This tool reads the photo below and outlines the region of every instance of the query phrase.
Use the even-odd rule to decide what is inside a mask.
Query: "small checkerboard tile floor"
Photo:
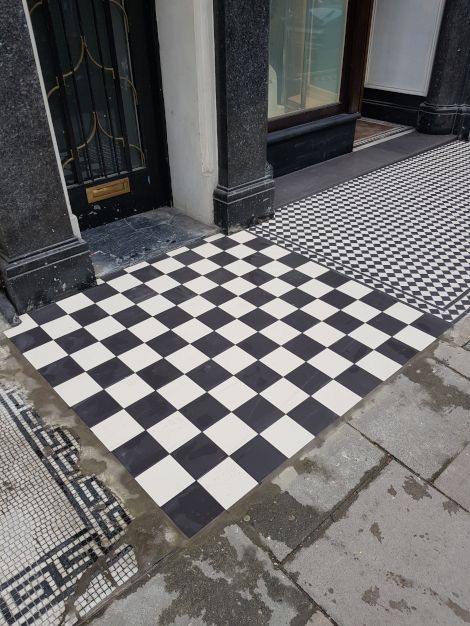
[[[468,173],[470,169],[470,142],[454,142],[393,164],[286,206],[276,212],[274,218],[254,228],[253,232],[294,250],[402,301],[448,321],[454,321],[470,308],[470,247],[469,243],[470,205],[468,187]]]
[[[100,285],[21,317],[22,323],[5,334],[89,427],[183,532],[190,536],[244,496],[278,466],[312,441],[321,430],[335,421],[448,327],[446,323],[245,230],[230,236],[215,235],[193,245],[177,249],[152,262],[143,262],[113,275]]]

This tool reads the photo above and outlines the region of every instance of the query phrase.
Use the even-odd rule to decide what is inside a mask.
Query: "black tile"
[[[42,307],[28,314],[37,324],[41,325],[59,318],[65,315],[65,311],[55,303]]]
[[[350,333],[363,324],[361,321],[351,316],[343,311],[339,311],[326,319],[326,323],[336,329],[341,331],[346,334]]]
[[[212,261],[221,267],[223,267],[227,266],[238,259],[224,251],[222,251],[210,257],[211,262]]]
[[[232,343],[216,332],[212,332],[192,343],[192,345],[198,349],[204,354],[210,358],[213,358],[233,345]]]
[[[303,265],[308,262],[307,258],[297,253],[291,252],[289,254],[282,257],[281,260],[282,263],[292,268],[296,268]],[[309,280],[309,277],[306,278]]]
[[[387,314],[382,312],[380,314],[368,321],[368,324],[373,327],[384,332],[389,335],[393,335],[397,333],[404,328],[407,324],[404,323],[392,317]]]
[[[245,471],[257,481],[260,482],[269,474],[286,460],[285,456],[262,437],[258,435],[236,451],[232,457]]]
[[[318,320],[315,318],[300,310],[298,310],[293,312],[284,318],[283,317],[283,321],[297,330],[303,332],[309,329],[318,324]]]
[[[173,307],[156,315],[156,319],[166,326],[168,328],[172,329],[192,319],[192,316],[179,307]]]
[[[269,240],[259,237],[257,237],[245,243],[246,246],[252,248],[253,250],[260,251],[271,246],[272,242]]]
[[[294,270],[292,270],[282,275],[282,280],[295,287],[298,287],[311,279],[311,278],[301,272]],[[284,263],[284,258],[280,260]]]
[[[262,358],[279,347],[280,346],[260,333],[255,333],[238,344],[240,348],[244,350],[252,356],[258,359]]]
[[[271,294],[258,287],[257,287],[241,295],[241,297],[256,307],[260,307],[274,299],[274,296]]]
[[[234,298],[234,294],[228,290],[221,286],[218,286],[203,293],[203,297],[214,305],[219,306],[224,303]]]
[[[348,336],[345,336],[330,346],[330,349],[340,355],[352,362],[356,362],[371,352],[371,349],[363,344]]]
[[[141,308],[137,305],[133,305],[117,313],[113,314],[113,317],[120,323],[127,328],[147,319],[151,316]]]
[[[66,356],[38,370],[51,386],[56,386],[84,372],[83,369],[70,357]]]
[[[223,507],[196,481],[168,502],[162,508],[164,511],[181,531],[189,538],[195,534],[224,511]]]
[[[279,374],[264,364],[258,361],[252,364],[237,374],[237,378],[241,380],[259,394],[281,378],[280,374]]]
[[[195,294],[191,290],[186,287],[182,285],[179,285],[167,291],[163,294],[165,298],[172,302],[173,304],[177,305],[188,300],[188,299],[193,298]]]
[[[132,288],[124,292],[125,297],[129,298],[132,302],[136,303],[142,302],[156,295],[156,292],[145,284],[142,284]]]
[[[296,307],[301,308],[312,302],[316,298],[298,289],[294,289],[279,297],[284,301]]]
[[[107,338],[103,339],[101,343],[110,350],[113,354],[118,355],[123,353],[141,344],[141,340],[137,338],[134,334],[127,330],[123,330]]]
[[[264,284],[273,279],[273,276],[259,268],[251,271],[244,275],[245,280],[249,281],[249,282],[258,287],[262,286]]]
[[[98,302],[117,294],[118,292],[107,283],[103,283],[101,284],[86,290],[85,294],[88,298],[94,302]]]
[[[284,413],[261,396],[256,396],[233,411],[234,413],[248,425],[259,433],[266,429],[279,419]]]
[[[323,350],[325,347],[305,335],[302,334],[295,337],[284,345],[284,348],[288,350],[303,360],[307,361],[314,356]]]
[[[132,476],[136,477],[150,467],[167,456],[167,452],[163,448],[153,437],[146,432],[142,432],[113,451],[114,454],[129,472]]]
[[[382,381],[361,368],[357,365],[353,365],[336,377],[337,381],[355,393],[362,397],[364,397],[382,382]]]
[[[376,351],[403,365],[414,356],[416,355],[418,351],[394,338],[391,338],[379,346]]]
[[[313,394],[326,384],[331,381],[331,378],[324,373],[307,363],[305,363],[286,375],[286,379],[293,383],[304,391],[309,394]]]
[[[42,345],[47,342],[52,341],[52,339],[41,327],[37,327],[30,330],[15,336],[10,339],[16,346],[21,352],[24,352]]]
[[[191,250],[188,250],[175,255],[172,257],[174,258],[185,265],[189,265],[198,261],[201,260],[201,256]]]
[[[234,317],[217,307],[215,307],[199,316],[197,319],[212,329],[215,330],[233,321]]]
[[[148,265],[130,273],[144,283],[149,281],[162,275],[162,272],[158,270],[154,267],[150,265]]]
[[[156,392],[155,392],[148,395],[129,406],[126,410],[143,428],[147,429],[156,424],[171,414],[175,412],[175,408],[169,402]]]
[[[225,407],[210,395],[206,393],[181,409],[181,413],[196,426],[201,430],[205,430],[210,426],[218,421],[223,417],[227,415],[227,408]]]
[[[344,276],[333,270],[330,270],[325,273],[317,277],[318,280],[332,287],[337,287],[342,285],[350,280],[350,279]]]
[[[259,252],[256,252],[244,258],[245,261],[256,267],[261,267],[272,261],[272,259],[271,259],[265,255]]]
[[[226,250],[236,246],[239,245],[236,241],[230,238],[230,237],[225,236],[210,242],[214,245],[222,250]]]
[[[352,297],[337,290],[333,290],[319,298],[326,303],[331,305],[337,308],[341,309],[347,306],[356,300],[356,299]]]
[[[314,435],[318,434],[325,428],[331,424],[337,419],[337,415],[321,404],[312,398],[307,398],[304,402],[299,405],[289,413],[289,416],[304,428]]]
[[[236,275],[222,267],[207,274],[206,277],[215,283],[221,285],[234,279]]]
[[[451,326],[452,325],[432,315],[428,314],[424,314],[410,325],[437,338],[447,330]]]
[[[106,388],[123,379],[135,373],[118,358],[113,358],[89,370],[88,373],[101,387]]]
[[[380,310],[384,310],[396,303],[396,299],[380,291],[374,290],[368,294],[361,298],[361,301]]]
[[[92,336],[89,332],[84,329],[78,329],[55,340],[57,344],[69,354],[73,353],[97,342],[96,338]]]
[[[170,277],[179,283],[183,284],[200,277],[200,274],[188,267],[182,267],[168,274]]]
[[[147,342],[147,344],[161,356],[165,357],[173,353],[186,346],[187,342],[181,337],[172,331],[169,331]]]
[[[82,420],[90,427],[92,427],[107,418],[123,409],[121,405],[116,402],[106,391],[102,391],[82,401],[73,407],[73,409]]]
[[[203,433],[201,433],[173,452],[172,455],[188,473],[196,479],[201,477],[223,460],[226,456],[225,452],[221,449]]]
[[[95,304],[86,307],[81,309],[69,315],[82,326],[86,326],[102,319],[109,316],[102,308]]]
[[[212,360],[209,360],[186,374],[190,378],[206,391],[208,391],[230,378],[231,374]]]
[[[162,359],[148,366],[139,372],[139,376],[148,384],[156,390],[173,381],[182,376],[182,372],[175,367],[165,359]]]
[[[272,316],[260,309],[257,308],[242,316],[240,320],[255,330],[260,331],[265,328],[271,324],[276,322],[278,320]]]

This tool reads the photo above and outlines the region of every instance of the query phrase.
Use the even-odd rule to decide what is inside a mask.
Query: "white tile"
[[[359,299],[370,293],[372,289],[352,280],[351,280],[336,288],[337,290],[345,294],[355,298]]]
[[[279,297],[287,293],[293,289],[293,286],[279,278],[274,278],[267,282],[262,285],[262,289],[275,296]]]
[[[132,301],[121,293],[119,293],[98,302],[97,305],[110,315],[112,315],[121,311],[134,305],[133,301]]]
[[[314,439],[314,436],[288,416],[285,415],[261,433],[261,436],[288,458],[294,455],[302,448]]]
[[[221,327],[217,331],[220,335],[235,344],[239,343],[255,333],[253,329],[243,322],[237,319]]]
[[[255,253],[255,250],[243,244],[240,244],[226,250],[226,252],[239,259],[242,259]]]
[[[209,393],[217,400],[231,411],[233,411],[256,395],[254,391],[244,383],[235,377],[231,377],[219,385],[212,389]]]
[[[410,324],[423,315],[422,313],[413,308],[401,303],[397,302],[383,312],[407,324]]]
[[[28,314],[24,314],[19,316],[20,324],[4,331],[5,337],[11,338],[37,327],[38,325]]]
[[[263,249],[262,254],[274,260],[277,260],[291,253],[280,246],[274,244]]]
[[[327,272],[328,269],[312,261],[309,261],[304,264],[297,267],[296,270],[312,278],[315,278]]]
[[[352,362],[331,350],[327,348],[313,357],[308,362],[309,364],[326,374],[332,378],[336,377],[347,369],[352,365]]]
[[[137,271],[137,270],[142,269],[149,266],[149,263],[145,261],[143,261],[124,269],[125,272],[130,273]]]
[[[383,332],[365,323],[350,333],[349,336],[356,340],[373,349],[377,348],[379,346],[390,338],[390,336]]]
[[[261,269],[265,272],[275,277],[279,277],[292,270],[291,266],[286,265],[279,261],[275,260],[263,265]]]
[[[184,267],[184,266],[179,260],[169,257],[158,261],[152,264],[153,267],[164,274],[168,274]],[[180,250],[172,252],[182,252]]]
[[[184,375],[162,387],[158,390],[160,394],[178,410],[185,406],[205,393],[203,389],[188,377]]]
[[[150,280],[145,284],[156,292],[160,294],[164,293],[170,290],[179,285],[179,283],[168,275],[163,275]]]
[[[49,322],[45,323],[41,327],[53,340],[81,328],[80,324],[76,322],[73,318],[68,315],[65,315],[61,317]]]
[[[417,350],[423,350],[435,340],[435,338],[428,334],[416,328],[408,326],[399,331],[395,336],[395,338]]]
[[[305,335],[316,341],[322,345],[328,347],[343,337],[344,333],[336,329],[325,322],[320,322],[314,326],[306,331],[305,330]]]
[[[184,246],[183,246],[176,249],[168,251],[166,254],[167,257],[174,257],[184,252],[186,252],[190,249],[188,247]],[[208,239],[205,240],[208,241]]]
[[[185,283],[185,287],[197,294],[200,295],[218,286],[215,282],[211,280],[204,276],[199,276],[201,277],[196,278]]]
[[[234,461],[230,458],[227,458],[216,466],[201,478],[197,481],[226,509],[234,504],[255,487],[258,483]]]
[[[294,328],[287,324],[281,320],[279,320],[261,330],[261,333],[281,346],[300,334],[300,332]]]
[[[334,412],[340,417],[361,400],[361,397],[334,380],[328,383],[314,394],[313,393],[313,398]]]
[[[242,230],[229,236],[230,239],[239,243],[245,243],[254,239],[256,239],[256,236],[249,232],[245,230]]]
[[[305,392],[298,387],[287,380],[283,378],[278,381],[263,391],[261,395],[284,413],[287,413],[305,400],[309,396]]]
[[[166,357],[166,360],[179,369],[181,372],[186,373],[204,363],[208,360],[208,356],[203,353],[192,345],[187,345]]]
[[[167,327],[155,318],[151,317],[138,323],[133,326],[129,327],[129,331],[131,332],[142,341],[146,342],[163,334],[168,331]]]
[[[143,343],[121,354],[118,358],[132,370],[137,372],[158,361],[162,358],[156,351],[151,348],[147,344]]]
[[[241,277],[238,277],[227,282],[222,286],[236,295],[241,295],[253,289],[255,285]]]
[[[95,394],[101,391],[102,388],[86,373],[83,373],[59,385],[54,388],[59,395],[69,406],[73,406]]]
[[[297,368],[304,363],[304,360],[300,358],[288,350],[287,350],[281,346],[261,359],[261,362],[269,367],[279,374],[284,376]]]
[[[202,296],[198,295],[185,301],[178,305],[181,309],[194,317],[197,317],[210,310],[214,308],[214,305]]]
[[[194,342],[213,331],[206,325],[196,319],[192,319],[174,328],[173,331],[181,337],[187,342],[190,343]]]
[[[385,356],[377,352],[372,351],[357,362],[357,365],[383,381],[387,379],[402,367],[400,364]]]
[[[102,340],[125,329],[125,327],[115,319],[111,316],[97,321],[87,326],[86,325],[86,330],[91,334],[98,340]]]
[[[156,315],[174,307],[174,304],[163,296],[161,295],[157,295],[138,303],[139,307],[150,315]]]
[[[319,300],[314,300],[301,308],[301,310],[319,320],[323,321],[334,314],[334,313],[339,312],[337,308],[323,301],[318,299]]]
[[[285,317],[296,310],[296,307],[283,300],[279,298],[274,298],[274,299],[266,303],[260,307],[260,309],[278,319],[281,319]]]
[[[221,353],[213,358],[214,361],[233,375],[241,371],[256,361],[256,359],[242,349],[235,345]]]
[[[225,266],[224,265],[224,269],[238,276],[242,276],[256,269],[256,267],[242,260],[237,260]]]
[[[205,275],[216,270],[220,269],[220,266],[210,260],[205,258],[190,265],[189,268],[194,271],[201,275]]]
[[[199,434],[200,430],[195,426],[185,417],[180,412],[176,412],[149,428],[147,432],[153,437],[170,453],[186,443]]]
[[[299,289],[310,295],[314,297],[319,298],[325,295],[330,292],[333,288],[320,281],[313,277],[312,279],[303,284],[299,286]]]
[[[120,292],[126,291],[135,287],[142,284],[142,282],[134,276],[129,274],[125,274],[116,278],[115,278],[108,281],[108,285]]]
[[[133,374],[107,388],[107,391],[124,409],[137,401],[148,395],[154,391],[151,386],[144,381],[136,374]]]
[[[97,342],[79,350],[70,356],[86,371],[91,369],[109,360],[114,358],[114,354],[100,342]]]
[[[90,429],[109,450],[113,450],[139,434],[144,430],[141,425],[129,415],[126,411],[122,410],[99,423]]]
[[[220,448],[229,456],[256,436],[256,432],[244,422],[236,416],[230,413],[205,430],[205,434]]]
[[[256,307],[241,297],[238,296],[234,298],[225,302],[218,307],[235,318],[238,318],[254,310]]]
[[[79,293],[72,296],[63,299],[57,302],[57,305],[64,310],[65,313],[70,314],[89,306],[94,303],[83,293]]]
[[[224,234],[219,232],[213,235],[211,235],[205,238],[204,239],[205,242],[210,242],[215,241],[224,237],[226,236]],[[220,252],[220,249],[219,250]]]
[[[192,249],[195,253],[205,258],[209,258],[221,252],[221,249],[210,243],[206,243]]]
[[[158,505],[162,506],[185,489],[195,481],[188,472],[174,459],[169,455],[136,477],[137,481],[141,486]]]
[[[68,355],[55,341],[51,341],[25,352],[24,355],[29,362],[37,369],[44,367]]]
[[[367,304],[360,301],[355,301],[344,308],[343,311],[348,314],[363,322],[367,322],[381,313],[381,311]]]

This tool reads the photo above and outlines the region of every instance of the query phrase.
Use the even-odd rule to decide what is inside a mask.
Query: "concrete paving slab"
[[[437,345],[433,352],[433,357],[444,363],[464,376],[470,379],[470,352],[466,349],[446,342],[440,341]]]
[[[350,414],[350,423],[368,438],[377,443],[418,474],[428,479],[435,477],[447,463],[457,455],[470,440],[470,384],[468,380],[444,365],[430,358],[422,357],[406,367],[400,375],[381,387]]]
[[[384,461],[386,456],[380,449],[373,445],[348,425],[341,425],[338,429],[330,433],[320,446],[308,452],[290,464],[268,483],[259,488],[244,505],[239,523],[255,541],[267,547],[280,562],[307,536],[313,532],[334,508],[366,479],[368,475]]]
[[[152,578],[126,597],[116,600],[102,615],[91,621],[96,626],[151,626],[182,625],[203,626],[207,625],[238,624],[258,626],[270,624],[274,626],[307,625],[314,612],[314,606],[283,572],[277,570],[264,552],[252,543],[238,526],[231,525],[216,533],[204,533],[204,539],[193,543],[177,555],[167,561]]]
[[[470,515],[396,462],[392,462],[358,497],[341,519],[331,525],[310,545],[299,550],[286,566],[287,571],[294,575],[299,585],[341,626],[414,626],[460,626],[470,622]]]
[[[470,342],[470,315],[466,315],[450,328],[442,337],[460,346],[464,346]]]
[[[470,483],[469,479],[470,473],[470,446],[467,446],[447,467],[438,478],[434,484],[447,495],[453,499],[470,512]]]

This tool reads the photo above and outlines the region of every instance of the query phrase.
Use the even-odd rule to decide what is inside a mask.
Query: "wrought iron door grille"
[[[140,135],[137,93],[133,82],[131,53],[128,39],[129,23],[124,0],[27,0],[36,41],[51,114],[67,185],[71,186],[114,177],[145,166],[145,157]]]

